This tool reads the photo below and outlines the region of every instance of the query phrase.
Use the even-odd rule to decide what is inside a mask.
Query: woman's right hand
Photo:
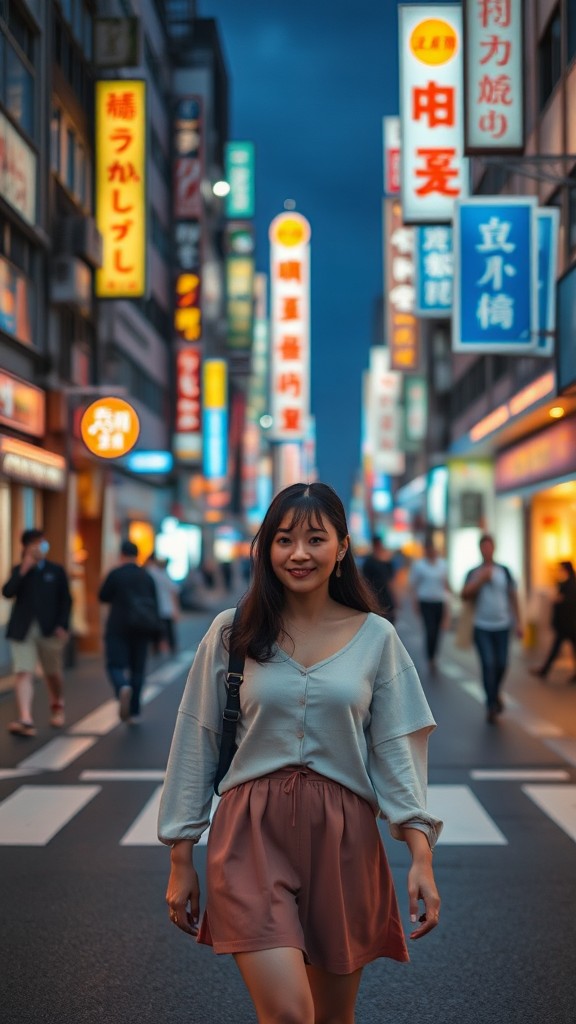
[[[192,862],[182,862],[173,858],[166,895],[166,901],[170,909],[170,920],[182,930],[195,937],[198,933],[200,894],[199,882],[197,873]]]

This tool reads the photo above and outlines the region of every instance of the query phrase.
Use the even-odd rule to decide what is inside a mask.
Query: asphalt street
[[[68,724],[61,734],[48,728],[45,694],[39,683],[36,701],[39,732],[33,741],[7,735],[6,726],[14,714],[10,693],[0,698],[0,834],[1,952],[0,1011],[4,1024],[225,1024],[255,1024],[256,1017],[232,961],[196,944],[170,924],[164,900],[169,854],[154,838],[157,799],[183,683],[196,646],[212,616],[195,612],[180,623],[180,655],[150,660],[144,718],[138,727],[119,724],[100,659],[84,659],[67,674]],[[423,662],[419,627],[406,607],[399,620],[399,632],[416,661],[439,727],[431,739],[429,804],[447,823],[435,856],[436,875],[443,900],[441,926],[411,948],[411,964],[377,961],[365,969],[358,1004],[357,1023],[432,1024],[572,1024],[576,1018],[576,845],[576,687],[565,684],[562,664],[546,688],[528,675],[529,658],[516,648],[506,692],[507,707],[497,727],[485,724],[474,653],[454,651],[452,634],[444,636],[439,675],[429,678]],[[408,932],[406,847],[390,838],[384,825],[383,834]],[[196,858],[202,879],[206,846],[199,846]]]

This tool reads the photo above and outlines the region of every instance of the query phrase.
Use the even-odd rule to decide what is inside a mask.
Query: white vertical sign
[[[464,157],[463,60],[462,15],[460,4],[400,4],[399,11],[402,206],[405,223],[442,223],[451,221],[454,200],[468,196],[468,163]]]
[[[500,0],[494,3],[483,0],[465,0],[464,14],[465,52],[465,65],[466,151],[472,153],[482,152],[495,153],[523,149],[524,141],[523,95],[524,91],[523,60],[522,0]]]
[[[405,455],[400,449],[401,427],[400,407],[401,385],[401,373],[389,370],[389,352],[384,346],[376,346],[370,349],[370,375],[368,393],[368,420],[367,427],[368,449],[371,456],[373,471],[396,476],[402,474],[405,468]]]
[[[309,222],[297,212],[279,214],[271,223],[269,231],[271,250],[271,413],[274,420],[269,435],[276,441],[303,441],[306,435],[310,406],[310,239],[311,231]]]

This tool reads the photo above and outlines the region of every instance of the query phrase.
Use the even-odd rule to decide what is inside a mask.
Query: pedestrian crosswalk
[[[80,773],[78,784],[57,784],[35,785],[23,781],[15,791],[0,803],[0,846],[45,846],[61,833],[65,834],[66,826],[99,797],[105,786],[134,782],[156,784],[136,817],[126,823],[123,831],[116,836],[110,836],[110,842],[125,848],[160,846],[156,833],[156,828],[163,773],[157,770],[125,771],[92,769]],[[444,828],[438,844],[445,846],[474,847],[481,846],[500,847],[515,843],[509,820],[497,823],[485,807],[479,795],[468,785],[436,785],[429,786],[428,806],[431,813],[444,821]],[[531,775],[525,770],[518,779],[504,777],[501,781],[516,785],[519,802],[525,798],[576,843],[576,785],[566,782],[554,784],[551,780],[558,775],[552,771],[549,782],[538,781],[521,783],[523,778],[543,779],[543,773],[537,770]],[[202,836],[201,845],[206,844],[207,832]],[[219,799],[214,797],[213,812]]]

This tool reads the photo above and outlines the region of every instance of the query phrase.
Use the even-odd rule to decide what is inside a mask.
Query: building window
[[[76,152],[76,141],[74,131],[67,128],[66,139],[67,152],[66,161],[66,175],[65,182],[70,191],[74,192],[75,188]]]
[[[51,169],[58,175],[61,173],[61,113],[59,109],[55,108],[52,113],[51,124]]]
[[[7,9],[0,8],[0,99],[16,122],[30,137],[34,137],[35,121],[35,87],[34,60],[35,38],[29,25],[14,6],[10,5]]]
[[[540,109],[543,109],[561,76],[561,27],[560,10],[557,6],[538,46],[539,58],[538,64],[539,70]]]
[[[570,175],[573,184],[568,191],[569,198],[568,209],[568,242],[570,254],[576,249],[576,169]]]

